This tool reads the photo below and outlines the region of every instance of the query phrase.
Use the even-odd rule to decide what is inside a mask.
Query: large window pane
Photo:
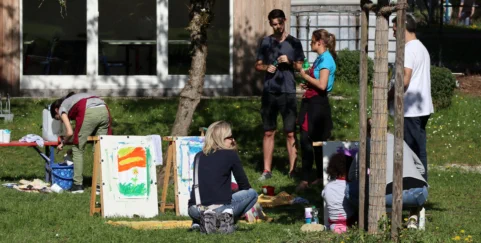
[[[156,0],[99,0],[99,75],[156,75],[156,10],[157,6]]]
[[[168,48],[168,74],[188,74],[191,65],[190,46],[190,33],[186,30],[189,20],[189,15],[188,8],[190,0],[169,0],[169,22],[168,37],[169,41]],[[213,11],[215,15],[212,25],[208,30],[208,50],[206,74],[229,74],[230,59],[229,58],[229,27],[230,21],[229,4],[228,0],[216,1]]]
[[[48,0],[43,1],[25,0],[23,2],[23,73],[25,75],[86,75],[86,0],[68,0],[68,12],[60,13],[60,6],[58,1]]]

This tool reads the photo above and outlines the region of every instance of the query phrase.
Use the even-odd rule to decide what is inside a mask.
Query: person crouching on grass
[[[345,197],[346,181],[348,170],[348,166],[350,157],[346,156],[343,152],[334,154],[330,159],[327,169],[330,182],[325,186],[322,195],[326,204],[327,208],[329,227],[331,231],[339,234],[347,231],[347,227],[350,226],[354,218],[354,213],[349,202]]]
[[[86,93],[77,93],[71,92],[65,97],[58,99],[51,104],[50,109],[52,118],[59,120],[64,124],[66,131],[65,137],[57,147],[58,151],[62,150],[64,145],[68,143],[73,143],[72,151],[74,167],[74,182],[70,191],[73,193],[83,193],[83,154],[87,141],[88,136],[111,135],[111,118],[109,110],[105,102],[97,96]],[[69,121],[74,120],[76,123],[74,131]]]
[[[198,160],[198,162],[194,162],[194,173],[198,178],[197,189],[198,187],[199,198],[197,198],[195,189],[191,189],[190,199],[188,202],[188,214],[193,220],[192,229],[196,229],[201,227],[205,228],[206,233],[213,233],[217,231],[217,218],[220,222],[219,231],[223,233],[232,233],[234,229],[234,220],[238,219],[254,206],[257,201],[258,196],[256,192],[251,186],[245,173],[238,155],[235,140],[233,136],[230,124],[224,121],[217,121],[209,126],[205,135],[205,140],[203,150],[195,155],[194,161]],[[238,187],[238,192],[232,193],[235,188],[231,188],[232,174],[236,180]],[[203,211],[205,216],[209,210],[213,216],[204,217],[204,225],[201,224],[201,215]],[[195,172],[197,166],[199,171]]]

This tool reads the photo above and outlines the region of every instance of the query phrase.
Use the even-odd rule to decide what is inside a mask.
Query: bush
[[[337,67],[335,80],[336,81],[359,84],[360,51],[356,51],[342,50],[337,53],[337,57],[336,62]],[[368,58],[368,83],[372,83],[373,76],[374,70],[374,65],[372,59]]]
[[[433,101],[435,108],[440,109],[448,107],[451,105],[451,100],[454,93],[454,90],[456,86],[456,81],[450,70],[446,68],[442,68],[433,66],[431,66],[431,93]]]

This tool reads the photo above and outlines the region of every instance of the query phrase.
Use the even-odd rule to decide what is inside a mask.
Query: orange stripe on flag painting
[[[135,167],[146,167],[146,154],[144,148],[140,147],[127,147],[119,149],[118,154],[118,171],[121,172],[126,171]]]

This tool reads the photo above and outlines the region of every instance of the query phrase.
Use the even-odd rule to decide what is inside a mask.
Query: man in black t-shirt
[[[268,16],[269,24],[273,28],[274,34],[263,38],[257,50],[257,61],[255,67],[257,71],[265,72],[264,85],[262,100],[261,114],[263,123],[264,135],[263,141],[264,163],[264,170],[259,180],[263,180],[271,178],[271,172],[272,158],[274,147],[274,138],[277,125],[277,117],[279,113],[282,114],[284,130],[286,134],[287,144],[287,149],[289,156],[289,175],[292,176],[297,155],[297,151],[295,145],[295,131],[297,115],[297,110],[296,87],[294,74],[294,70],[300,70],[304,59],[304,55],[300,41],[296,38],[288,34],[285,28],[286,17],[283,11],[279,9],[273,9]]]
[[[458,19],[460,20],[463,25],[469,26],[471,23],[473,14],[474,14],[476,6],[475,0],[461,0],[460,5],[461,5],[460,8],[458,15]]]

